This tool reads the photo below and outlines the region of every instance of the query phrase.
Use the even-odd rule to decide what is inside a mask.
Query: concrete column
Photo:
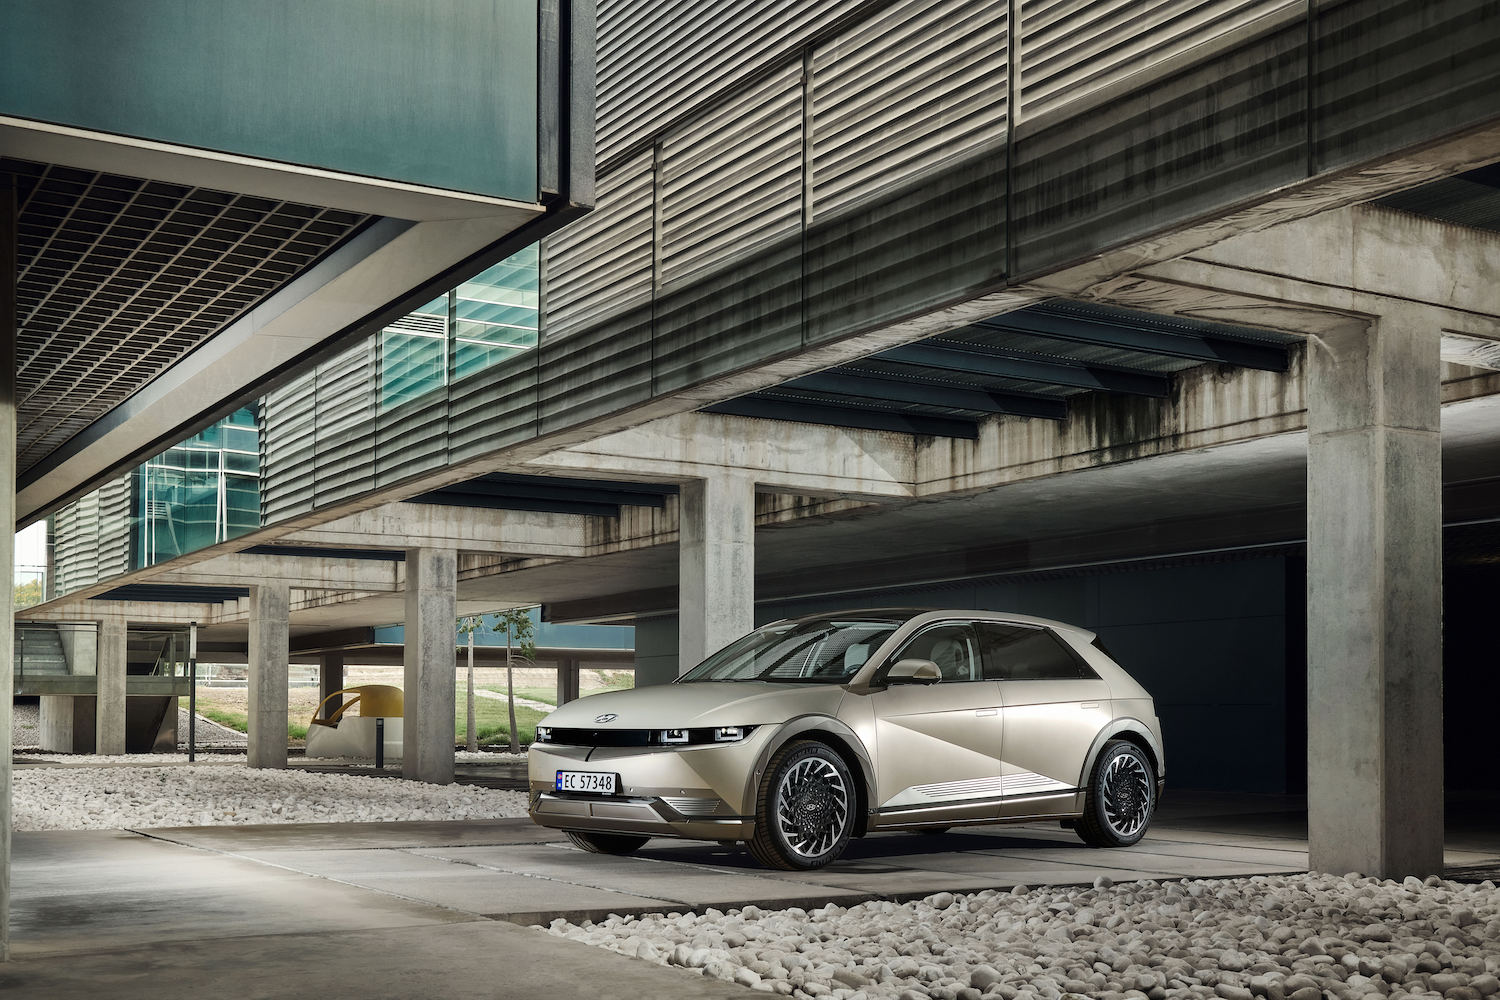
[[[689,481],[682,486],[679,498],[680,524],[679,549],[680,559],[678,657],[679,675],[754,627],[754,480],[746,475],[726,474],[709,479]]]
[[[289,612],[289,587],[284,581],[251,585],[249,602],[248,691],[248,765],[253,768],[285,768],[288,760]]]
[[[0,566],[14,566],[15,485],[16,477],[16,249],[16,202],[13,178],[7,176],[0,184]],[[14,618],[13,613],[14,585],[13,574],[0,573],[0,607],[6,609],[6,626],[0,629],[0,748],[0,758],[0,962],[8,961],[12,811],[12,768],[10,748],[13,741],[13,706]]]
[[[457,556],[454,549],[419,548],[406,550],[404,686],[403,776],[439,785],[453,782],[455,761],[456,603]]]
[[[1443,856],[1443,748],[1441,626],[1441,467],[1439,330],[1400,314],[1350,326],[1308,345],[1308,786],[1310,865],[1314,870],[1388,877],[1441,873]]]
[[[344,654],[340,652],[327,652],[320,655],[320,699],[323,704],[322,717],[328,718],[339,709],[343,701],[341,697],[324,703],[327,698],[344,688]]]
[[[565,657],[557,660],[557,704],[560,706],[578,698],[580,693],[579,660],[575,657]]]
[[[126,717],[128,638],[127,622],[122,619],[109,619],[98,622],[97,698],[96,703],[96,753],[103,755],[117,755],[126,753]]]
[[[96,753],[97,699],[93,697],[66,695],[42,695],[39,700],[39,745],[46,751],[65,753]]]

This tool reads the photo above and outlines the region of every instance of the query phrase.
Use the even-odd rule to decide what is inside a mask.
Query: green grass
[[[248,718],[247,714],[227,709],[199,700],[197,707],[198,714],[225,727],[244,733],[248,731]],[[307,726],[289,721],[287,727],[289,739],[305,740],[307,733]],[[179,699],[179,704],[186,708],[185,699]]]
[[[555,687],[517,687],[514,692],[517,698],[541,702],[555,706],[557,697]],[[581,696],[587,696],[611,691],[629,689],[633,687],[633,677],[626,673],[623,678],[610,678],[614,682],[609,687],[585,690]],[[500,695],[506,695],[504,686],[481,686],[481,690],[487,690]],[[462,689],[459,695],[461,700],[464,696]]]

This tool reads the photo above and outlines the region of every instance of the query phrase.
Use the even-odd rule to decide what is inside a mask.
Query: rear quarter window
[[[1095,671],[1050,630],[1042,627],[979,622],[978,627],[987,679],[1000,680],[1045,680],[1098,679]]]

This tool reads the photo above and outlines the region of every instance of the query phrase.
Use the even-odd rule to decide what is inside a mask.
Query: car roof
[[[921,624],[948,619],[967,619],[1006,622],[1039,626],[1073,634],[1085,641],[1092,641],[1096,635],[1091,631],[1065,622],[1024,614],[994,610],[893,607],[875,608],[845,609],[810,614],[782,620],[792,622],[800,622],[865,617],[898,621],[903,624],[925,618]]]

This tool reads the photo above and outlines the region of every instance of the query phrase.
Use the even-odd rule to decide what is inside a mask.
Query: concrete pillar
[[[106,619],[98,623],[97,693],[95,735],[96,753],[103,755],[117,755],[126,753],[126,716],[128,641],[128,627],[124,619]]]
[[[1441,470],[1439,329],[1400,314],[1357,323],[1308,345],[1308,786],[1310,865],[1314,870],[1391,877],[1441,873],[1443,857],[1443,748],[1441,628]]]
[[[680,565],[679,594],[678,670],[681,674],[754,627],[754,480],[748,476],[728,473],[708,479],[689,481],[682,486],[679,498],[680,523],[679,548]]]
[[[248,686],[248,765],[253,768],[285,768],[288,760],[289,608],[289,585],[283,582],[251,584],[249,603]]]
[[[343,701],[342,697],[332,700],[326,700],[344,687],[344,654],[340,652],[326,652],[320,655],[319,677],[320,681],[320,701],[323,705],[322,717],[328,718],[339,709]]]
[[[13,178],[8,175],[0,182],[0,567],[14,565],[15,484],[16,478],[16,248],[16,202]],[[13,573],[0,573],[0,607],[6,609],[7,626],[0,629],[0,748],[0,758],[0,961],[8,961],[12,808],[11,782],[12,778],[13,708],[14,617],[13,612],[14,586]]]
[[[96,753],[97,701],[96,697],[67,695],[42,695],[39,700],[39,743],[43,750],[64,753]]]
[[[456,616],[456,552],[452,549],[419,548],[406,550],[404,683],[403,776],[439,785],[453,782],[455,759]]]
[[[557,660],[557,704],[560,706],[578,698],[580,694],[579,661],[577,657],[564,657]]]

